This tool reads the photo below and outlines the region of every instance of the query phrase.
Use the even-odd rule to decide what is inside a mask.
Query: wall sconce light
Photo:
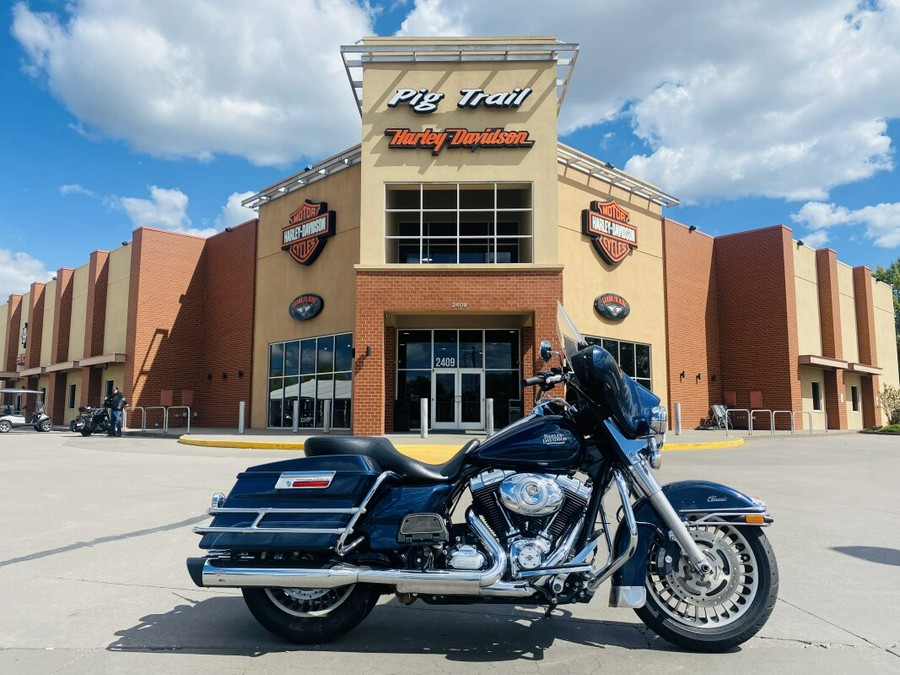
[[[803,240],[797,240],[797,246],[798,248],[804,245],[804,244]]]
[[[210,381],[212,380],[212,375],[211,373],[207,373],[207,380]]]
[[[681,371],[680,374],[680,380],[684,380],[685,376],[685,371]]]
[[[221,376],[224,381],[225,378],[226,380],[228,376],[227,372],[223,372]]]
[[[224,230],[226,232],[231,232],[232,230],[232,228],[230,227],[225,227]]]
[[[696,381],[698,382],[701,381],[702,377],[701,378],[701,373],[697,373],[696,377]]]
[[[130,243],[127,241],[123,241],[121,242],[122,246],[126,246]]]
[[[238,376],[239,378],[243,378],[244,376],[244,371],[240,370],[238,372]]]
[[[370,357],[371,355],[371,347],[367,345],[365,351],[365,355],[366,357]]]
[[[715,383],[717,380],[716,374],[715,376],[714,374],[710,376],[710,378],[711,382]]]
[[[694,232],[697,228],[696,226],[692,225],[690,225],[688,229],[689,233],[690,233]]]

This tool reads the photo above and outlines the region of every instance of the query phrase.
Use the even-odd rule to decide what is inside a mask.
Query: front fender
[[[713,515],[718,520],[732,520],[745,523],[745,515],[762,516],[763,524],[767,525],[773,522],[764,503],[728,486],[707,481],[681,481],[662,486],[662,492],[682,519],[700,519]],[[647,563],[651,544],[657,533],[666,533],[666,527],[647,498],[642,498],[632,506],[639,531],[637,548],[627,563],[613,575],[610,605],[639,607],[643,605],[645,583],[647,574]],[[628,549],[629,535],[626,526],[622,525],[617,530],[614,545],[614,555],[618,556]]]

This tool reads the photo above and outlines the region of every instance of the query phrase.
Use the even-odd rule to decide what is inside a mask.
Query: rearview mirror
[[[540,353],[541,359],[545,362],[549,362],[551,359],[552,351],[552,347],[549,341],[543,340],[540,344]]]

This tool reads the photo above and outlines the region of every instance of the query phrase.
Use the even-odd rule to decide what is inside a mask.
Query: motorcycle
[[[427,465],[399,453],[385,437],[312,437],[305,442],[305,457],[251,467],[239,474],[229,495],[213,495],[210,526],[195,527],[207,555],[186,560],[190,576],[199,587],[239,587],[251,613],[269,631],[292,643],[320,644],[353,629],[370,613],[381,594],[395,593],[401,603],[462,604],[486,602],[541,606],[549,613],[559,605],[591,601],[601,584],[611,579],[610,605],[634,609],[642,622],[665,640],[691,650],[720,653],[744,642],[758,632],[773,611],[778,589],[777,563],[763,529],[773,522],[765,504],[732,488],[707,481],[683,481],[660,486],[652,471],[660,466],[668,419],[658,397],[623,373],[609,353],[586,342],[560,304],[558,308],[562,354],[545,341],[540,346],[542,361],[559,363],[522,382],[541,391],[532,412],[484,441],[472,440],[443,465]],[[565,385],[565,398],[552,395],[556,386]],[[608,493],[619,497],[608,506]]]
[[[83,436],[87,437],[94,433],[108,433],[110,422],[109,411],[103,407],[95,407],[79,406],[79,414],[70,424],[70,430]]]

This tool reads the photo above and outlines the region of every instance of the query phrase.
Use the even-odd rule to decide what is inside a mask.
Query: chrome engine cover
[[[509,511],[525,516],[545,516],[554,513],[560,509],[564,500],[564,493],[554,477],[530,473],[518,473],[507,478],[499,485],[499,493],[501,502]]]
[[[510,547],[510,558],[511,570],[514,577],[517,576],[519,571],[535,569],[542,566],[551,549],[551,543],[543,538],[540,537],[532,539],[518,539],[513,542]]]
[[[461,570],[480,570],[484,568],[486,564],[486,560],[484,555],[474,547],[469,545],[461,545],[451,550],[448,555],[447,563],[450,568]]]

